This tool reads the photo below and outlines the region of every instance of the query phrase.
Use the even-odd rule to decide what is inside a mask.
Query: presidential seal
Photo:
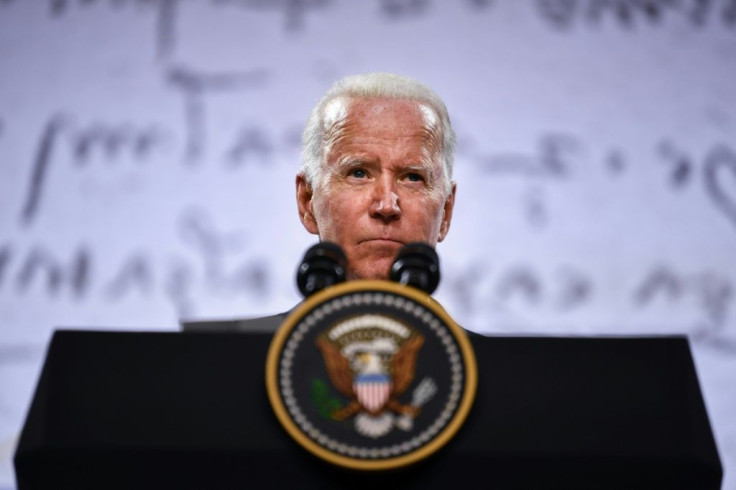
[[[287,431],[301,446],[326,461],[349,468],[367,470],[390,469],[414,463],[434,453],[450,440],[460,428],[472,405],[477,383],[477,371],[472,347],[464,332],[434,299],[420,290],[386,281],[351,281],[324,290],[310,297],[289,316],[274,337],[268,354],[266,376],[268,396],[277,418]]]

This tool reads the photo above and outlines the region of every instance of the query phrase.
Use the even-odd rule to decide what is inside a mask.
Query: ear
[[[309,233],[318,235],[319,232],[316,220],[314,216],[312,202],[313,192],[303,175],[299,174],[296,178],[296,193],[299,217],[304,227]]]
[[[447,234],[449,230],[454,206],[456,189],[456,183],[453,183],[451,191],[447,197],[445,203],[444,203],[442,220],[440,226],[440,230],[438,238],[438,242],[443,241]]]

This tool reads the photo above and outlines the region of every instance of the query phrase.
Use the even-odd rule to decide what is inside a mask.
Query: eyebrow
[[[342,170],[354,168],[363,165],[371,163],[371,160],[363,158],[352,156],[345,156],[336,161],[336,170],[340,171]]]
[[[431,164],[425,163],[420,163],[418,164],[414,164],[403,167],[403,171],[404,170],[412,172],[423,173],[429,175],[433,175],[432,168]]]

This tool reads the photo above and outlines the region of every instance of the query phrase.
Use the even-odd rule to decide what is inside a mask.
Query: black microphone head
[[[346,281],[346,273],[347,258],[343,251],[337,244],[323,241],[311,246],[305,253],[297,272],[297,285],[301,293],[306,297],[335,284]]]
[[[439,258],[434,248],[427,244],[422,242],[415,242],[404,245],[399,251],[391,268],[390,275],[390,279],[397,282],[415,287],[424,291],[428,294],[432,294],[439,284],[440,276]]]

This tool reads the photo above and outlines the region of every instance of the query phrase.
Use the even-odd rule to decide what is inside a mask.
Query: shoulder
[[[180,327],[183,332],[235,332],[258,333],[272,333],[276,331],[288,314],[288,312],[283,312],[278,314],[262,317],[235,319],[207,319],[185,320],[180,321]]]

